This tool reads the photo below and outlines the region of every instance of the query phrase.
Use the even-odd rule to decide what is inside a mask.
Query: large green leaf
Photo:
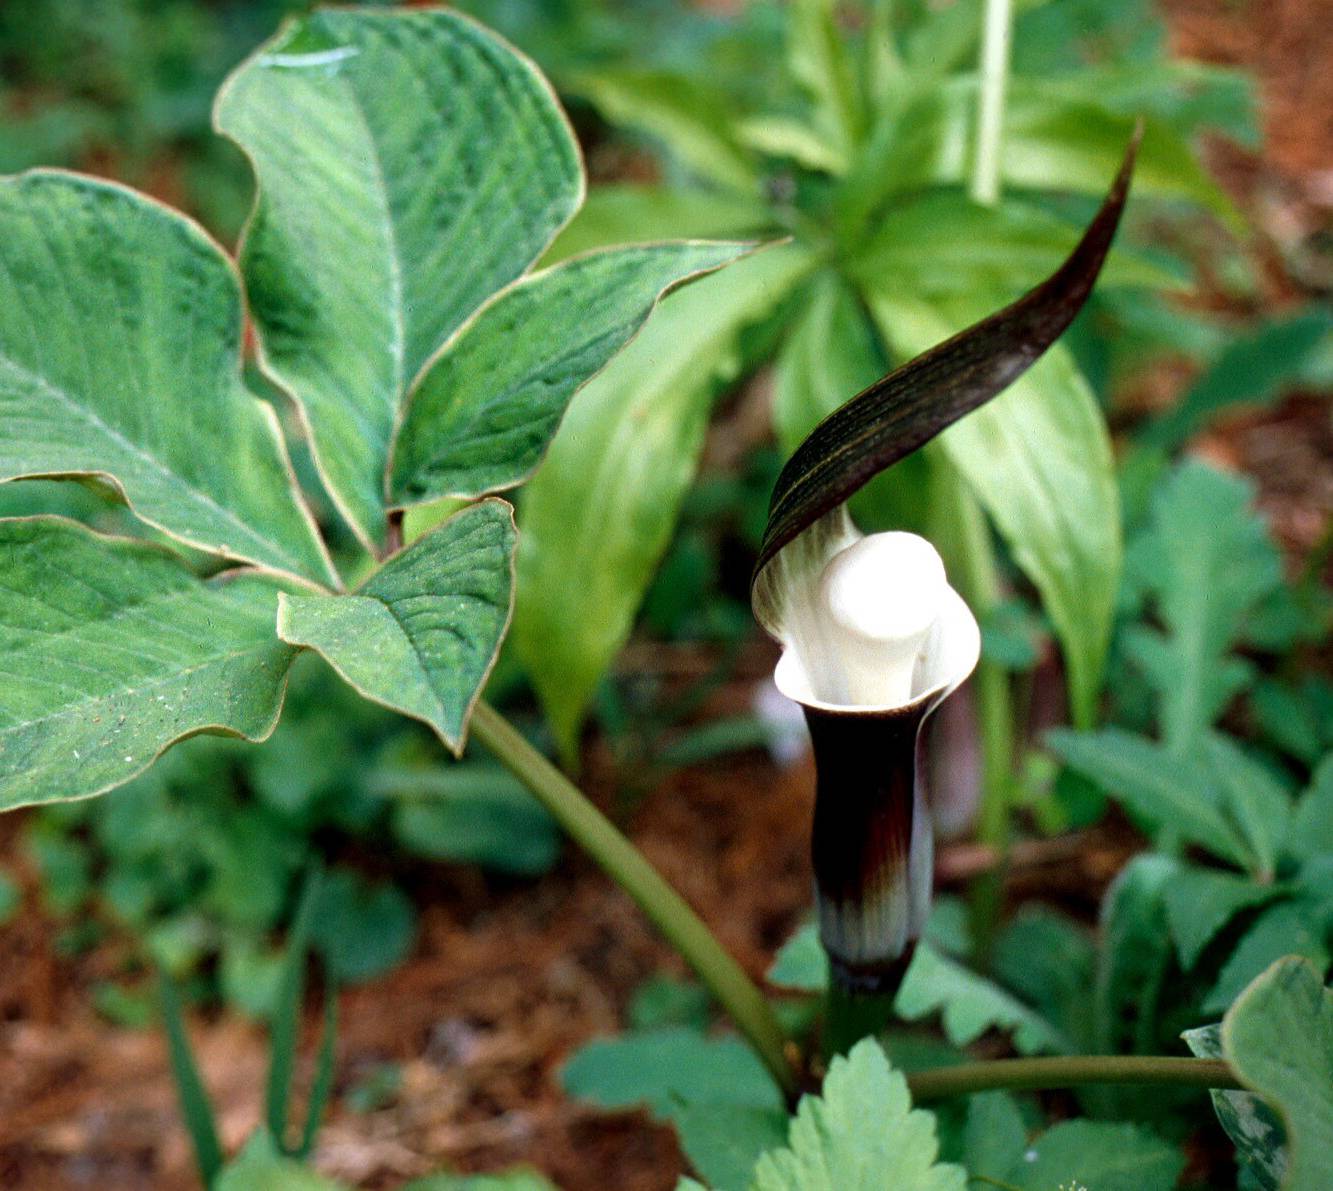
[[[588,251],[614,245],[679,238],[741,238],[774,233],[771,212],[756,198],[748,198],[729,192],[693,189],[675,189],[632,183],[611,183],[594,187],[577,215],[557,237],[541,261],[548,265]]]
[[[1138,625],[1126,639],[1126,646],[1160,695],[1163,738],[1169,748],[1182,757],[1201,747],[1206,729],[1216,720],[1232,697],[1251,680],[1251,667],[1228,654],[1242,633],[1246,617],[1281,583],[1281,561],[1261,518],[1249,507],[1254,495],[1254,484],[1240,477],[1224,474],[1196,461],[1185,462],[1158,487],[1153,497],[1150,526],[1131,543],[1131,573],[1153,594],[1165,632]]]
[[[490,671],[509,621],[513,597],[512,564],[515,536],[511,507],[501,499],[488,499],[463,510],[391,558],[352,594],[327,596],[282,595],[278,613],[278,631],[283,640],[317,650],[362,696],[427,723],[455,753],[461,753],[468,717]]]
[[[1279,960],[1253,982],[1227,1014],[1222,1026],[1223,1050],[1244,1083],[1276,1107],[1286,1127],[1290,1159],[1281,1185],[1287,1191],[1320,1191],[1333,1185],[1333,991],[1324,987],[1321,978],[1309,964],[1295,957]]]
[[[438,348],[490,295],[525,272],[580,204],[584,185],[576,143],[550,88],[532,64],[471,20],[447,10],[326,9],[291,22],[231,77],[218,96],[216,126],[245,149],[256,169],[260,194],[243,243],[242,260],[266,371],[299,399],[309,424],[316,461],[336,503],[365,543],[384,541],[384,475],[392,437],[412,380]]]
[[[1070,767],[1096,783],[1156,827],[1170,829],[1186,841],[1206,847],[1211,853],[1240,867],[1258,867],[1260,862],[1252,855],[1243,836],[1230,819],[1208,769],[1194,758],[1174,756],[1165,746],[1116,728],[1108,728],[1093,732],[1059,730],[1049,733],[1046,741]]]
[[[831,1063],[820,1096],[803,1096],[790,1129],[788,1147],[765,1154],[755,1168],[752,1191],[885,1191],[963,1191],[967,1175],[961,1167],[937,1163],[938,1145],[934,1115],[922,1109],[912,1109],[905,1078],[890,1066],[882,1048],[871,1039],[860,1041],[846,1057],[835,1057]]]
[[[996,399],[951,426],[941,437],[941,445],[1004,536],[1017,562],[1038,589],[1061,642],[1067,666],[1071,707],[1076,723],[1091,724],[1109,641],[1122,554],[1118,492],[1108,431],[1097,401],[1068,352],[1057,344]],[[867,294],[872,314],[893,350],[908,356],[924,351],[1000,304],[982,290],[924,301],[907,298],[893,285],[879,284]]]
[[[1003,1176],[1006,1185],[1026,1191],[1052,1191],[1059,1186],[1084,1187],[1098,1191],[1173,1191],[1186,1162],[1179,1149],[1143,1128],[1125,1123],[1073,1119],[1057,1124],[1034,1141]]]
[[[758,189],[758,171],[753,156],[747,151],[730,123],[728,100],[701,78],[668,71],[630,68],[607,68],[575,74],[569,81],[570,88],[593,104],[610,122],[644,132],[659,139],[678,159],[700,176],[734,191],[751,194]]]
[[[466,329],[431,360],[410,394],[405,420],[396,443],[390,475],[390,498],[397,503],[420,503],[447,496],[466,497],[510,487],[522,481],[539,462],[575,390],[602,368],[639,328],[665,289],[723,265],[747,250],[744,245],[686,242],[607,250],[579,257],[520,281],[498,294]]]
[[[1272,901],[1283,894],[1283,890],[1270,884],[1262,884],[1234,874],[1195,867],[1182,867],[1162,889],[1167,918],[1182,968],[1188,970],[1194,967],[1209,942],[1241,911]]]
[[[625,641],[634,616],[672,532],[683,495],[695,473],[716,383],[738,368],[737,338],[743,327],[768,314],[812,266],[812,258],[792,245],[759,252],[665,300],[636,339],[575,397],[540,469],[525,489],[519,515],[518,598],[513,638],[566,757],[571,756],[586,705],[607,666]]]
[[[98,794],[143,772],[169,744],[204,730],[256,740],[267,737],[277,722],[293,651],[272,632],[279,591],[272,580],[241,572],[202,582],[172,554],[139,541],[102,538],[74,523],[55,518],[0,520],[0,558],[4,558],[4,581],[0,589],[0,808]]]
[[[326,581],[332,577],[330,564],[298,493],[272,408],[246,392],[241,381],[242,313],[238,280],[224,253],[194,223],[151,200],[114,184],[50,170],[0,180],[0,464],[0,480],[26,476],[97,476],[113,485],[142,519],[199,549]]]

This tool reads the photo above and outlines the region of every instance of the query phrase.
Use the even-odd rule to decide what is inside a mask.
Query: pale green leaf
[[[758,176],[756,164],[731,127],[728,117],[729,102],[702,78],[658,70],[627,68],[609,68],[578,73],[568,81],[569,88],[590,102],[612,124],[628,127],[658,138],[681,162],[702,177],[725,187],[748,195],[757,192]]]
[[[629,183],[615,183],[593,187],[580,211],[552,244],[540,263],[550,265],[588,251],[628,243],[686,238],[744,238],[773,233],[772,218],[768,208],[758,201],[727,192],[697,189],[673,189]]]
[[[1270,769],[1250,756],[1233,739],[1214,732],[1205,734],[1203,745],[1204,756],[1221,795],[1223,808],[1249,846],[1254,874],[1261,881],[1270,881],[1276,870],[1279,851],[1288,833],[1293,813],[1292,800],[1288,792]]]
[[[388,560],[353,594],[330,596],[282,596],[278,613],[278,633],[287,643],[316,649],[362,696],[427,723],[456,754],[461,752],[471,710],[491,669],[508,624],[512,603],[512,558],[516,539],[511,508],[506,502],[492,498],[466,508]]]
[[[1250,1092],[1214,1089],[1210,1093],[1218,1119],[1236,1147],[1238,1164],[1262,1191],[1277,1191],[1287,1166],[1287,1153],[1283,1126],[1274,1110],[1261,1098]],[[1182,1037],[1196,1057],[1217,1059],[1224,1058],[1220,1023],[1182,1032]]]
[[[968,1100],[966,1121],[963,1134],[963,1156],[966,1167],[972,1176],[1001,1177],[1018,1162],[1026,1149],[1027,1130],[1017,1103],[1010,1093],[1002,1091],[991,1091],[972,1095]]]
[[[1287,1191],[1321,1191],[1333,1185],[1333,990],[1326,989],[1320,976],[1311,965],[1295,957],[1279,960],[1247,988],[1222,1021],[1223,1051],[1244,1082],[1276,1107],[1286,1127],[1289,1147],[1289,1165],[1281,1185]]]
[[[1286,850],[1297,859],[1309,860],[1322,854],[1333,854],[1333,753],[1324,758],[1315,770],[1309,787],[1298,801],[1286,842]]]
[[[780,948],[767,974],[768,982],[778,987],[807,992],[820,992],[828,987],[830,971],[827,955],[820,942],[817,927],[812,923],[800,927]]]
[[[1214,985],[1202,1002],[1201,1009],[1207,1013],[1220,1012],[1228,1008],[1244,989],[1273,963],[1284,956],[1299,955],[1323,976],[1328,971],[1330,954],[1314,915],[1300,901],[1277,905],[1264,911],[1240,939]]]
[[[541,467],[525,489],[519,512],[518,599],[513,633],[516,648],[531,677],[564,754],[571,756],[587,703],[610,662],[627,637],[634,616],[674,528],[680,503],[697,467],[715,386],[738,368],[737,337],[743,328],[769,313],[813,265],[810,256],[792,246],[778,246],[753,255],[667,299],[630,344],[575,397]]]
[[[905,1020],[918,1021],[939,1011],[945,1035],[956,1046],[967,1045],[994,1028],[1012,1031],[1015,1048],[1023,1054],[1071,1052],[1071,1043],[1040,1014],[985,977],[944,956],[924,940],[919,943],[895,1001],[895,1012]]]
[[[896,204],[851,264],[857,278],[872,286],[886,283],[922,296],[958,295],[977,285],[1019,292],[1035,286],[1063,263],[1078,241],[1081,229],[1042,209],[1019,200],[1007,199],[997,208],[981,206],[960,192],[937,189]],[[1120,247],[1109,255],[1098,277],[1098,285],[1169,288],[1179,284],[1178,276]]]
[[[1174,1146],[1142,1127],[1129,1124],[1087,1120],[1075,1120],[1059,1123],[1037,1138],[1013,1166],[1002,1177],[1005,1183],[1025,1191],[1055,1191],[1059,1187],[1092,1191],[1173,1191],[1186,1162],[1182,1153]]]
[[[398,1191],[558,1191],[555,1185],[537,1171],[520,1168],[497,1173],[477,1174],[437,1174],[414,1180],[402,1186]]]
[[[679,1106],[672,1114],[672,1122],[677,1132],[681,1146],[691,1165],[707,1182],[712,1191],[746,1191],[756,1163],[763,1154],[784,1145],[787,1141],[788,1117],[785,1109],[711,1104]]]
[[[713,1105],[770,1110],[783,1108],[782,1094],[759,1059],[746,1044],[736,1037],[709,1038],[689,1028],[670,1027],[587,1043],[568,1061],[562,1073],[562,1084],[568,1094],[612,1110],[643,1105],[662,1118],[671,1118],[681,1105]]]
[[[214,1185],[214,1191],[344,1191],[345,1185],[326,1178],[307,1166],[282,1154],[265,1129],[253,1135],[239,1155],[221,1171]]]
[[[1218,857],[1245,868],[1254,862],[1246,843],[1223,808],[1219,793],[1208,769],[1191,758],[1175,756],[1162,745],[1116,728],[1108,728],[1093,732],[1058,730],[1047,734],[1046,742],[1072,769],[1090,779],[1158,828],[1169,828],[1185,840],[1203,846]]]
[[[242,309],[238,279],[222,250],[193,222],[149,199],[111,183],[50,170],[0,180],[0,464],[0,480],[26,476],[96,476],[115,487],[141,519],[198,549],[325,581],[332,579],[331,565],[298,493],[273,409],[246,391],[241,380]]]
[[[803,1096],[791,1125],[787,1148],[765,1153],[754,1170],[753,1191],[963,1191],[967,1175],[961,1167],[937,1163],[938,1147],[934,1115],[922,1109],[912,1109],[906,1082],[902,1074],[892,1069],[878,1043],[865,1038],[846,1055],[832,1060],[820,1096]]]
[[[1159,486],[1152,501],[1150,525],[1131,545],[1135,569],[1154,596],[1165,634],[1141,627],[1126,643],[1160,696],[1163,737],[1178,756],[1191,752],[1237,691],[1249,681],[1249,670],[1227,654],[1242,633],[1245,618],[1281,581],[1281,561],[1261,519],[1250,509],[1255,486],[1243,478],[1221,473],[1200,462],[1187,461]]]
[[[1266,903],[1282,895],[1281,889],[1226,872],[1186,866],[1173,875],[1162,888],[1167,918],[1183,970],[1192,969],[1208,943],[1241,911]]]
[[[1122,555],[1118,493],[1108,431],[1098,403],[1068,352],[1057,344],[999,397],[963,418],[940,437],[941,445],[1008,543],[1018,564],[1036,586],[1061,642],[1067,666],[1071,710],[1077,724],[1091,724],[1110,636]],[[980,290],[927,302],[904,297],[891,284],[880,284],[866,293],[871,312],[888,344],[901,356],[915,356],[986,315],[1002,301]]]
[[[0,808],[98,794],[143,772],[171,743],[204,730],[258,741],[268,736],[277,722],[293,651],[277,639],[273,630],[278,594],[274,581],[240,571],[203,583],[172,554],[143,542],[99,537],[80,525],[55,518],[0,520],[0,556],[5,562],[0,591]]]
[[[828,164],[824,167],[835,173],[843,173],[848,168],[864,128],[863,100],[848,49],[848,35],[840,26],[834,0],[793,0],[788,11],[787,57],[790,71],[812,102],[811,121],[814,132],[828,148]]]
[[[469,497],[518,485],[537,465],[576,390],[604,366],[642,325],[663,291],[726,264],[747,250],[742,244],[684,242],[611,249],[579,257],[525,279],[502,291],[432,359],[409,395],[406,415],[392,457],[389,499],[398,504],[425,502],[443,497]]]
[[[549,86],[530,62],[469,19],[444,9],[326,9],[292,21],[233,74],[218,96],[216,126],[246,150],[260,185],[257,205],[243,240],[242,261],[266,371],[301,402],[310,430],[315,458],[332,497],[364,542],[384,542],[384,476],[393,434],[412,380],[445,340],[498,289],[519,277],[540,254],[582,201],[583,179],[575,140]]]

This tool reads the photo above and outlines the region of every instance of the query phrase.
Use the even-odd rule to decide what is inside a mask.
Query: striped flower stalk
[[[817,774],[812,853],[820,931],[837,986],[854,994],[884,994],[896,989],[929,911],[934,846],[924,778],[923,729],[932,712],[970,675],[980,656],[980,635],[974,615],[949,585],[939,555],[926,540],[908,533],[861,534],[851,520],[846,503],[866,482],[1008,387],[1059,337],[1083,305],[1104,262],[1125,203],[1138,139],[1137,132],[1109,194],[1073,252],[1055,273],[1019,300],[900,367],[839,408],[816,427],[788,461],[777,482],[751,591],[755,617],[783,648],[774,678],[780,690],[803,707],[813,744]]]

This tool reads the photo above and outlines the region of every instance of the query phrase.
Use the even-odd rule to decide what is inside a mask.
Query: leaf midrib
[[[16,374],[66,406],[76,418],[81,418],[171,482],[171,486],[184,488],[193,500],[215,511],[222,519],[236,528],[244,538],[266,548],[257,557],[219,550],[218,545],[191,536],[178,528],[169,528],[158,521],[151,521],[140,509],[135,511],[146,521],[174,537],[209,553],[222,553],[263,565],[268,562],[266,555],[275,554],[286,562],[295,575],[305,576],[305,568],[284,548],[260,534],[233,511],[220,504],[206,492],[198,488],[160,459],[129,439],[121,432],[104,421],[96,412],[44,377],[17,362],[9,355],[0,352],[0,361]],[[133,509],[136,503],[131,497],[121,476],[95,468],[79,469],[78,474],[106,474],[111,476]]]

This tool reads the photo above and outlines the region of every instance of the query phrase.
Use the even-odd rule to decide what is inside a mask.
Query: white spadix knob
[[[832,632],[843,639],[838,653],[848,702],[865,705],[894,706],[910,702],[914,667],[930,630],[940,614],[947,587],[944,565],[934,547],[922,537],[902,531],[867,535],[831,558],[819,579],[819,598],[830,618]]]

